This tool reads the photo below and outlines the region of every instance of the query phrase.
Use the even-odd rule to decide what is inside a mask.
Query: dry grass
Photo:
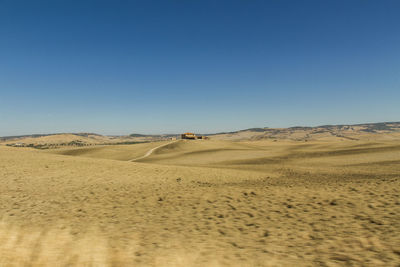
[[[140,163],[126,162],[130,158],[160,144],[100,147],[92,150],[68,150],[69,156],[21,148],[0,147],[0,218],[0,266],[289,266],[295,264],[301,266],[399,266],[400,252],[397,246],[400,242],[400,147],[397,141],[290,142],[253,141],[249,142],[210,141],[178,142],[161,148]]]

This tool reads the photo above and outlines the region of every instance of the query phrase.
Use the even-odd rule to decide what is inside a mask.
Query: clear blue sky
[[[70,132],[95,132],[104,134],[153,133],[177,133],[188,130],[205,133],[256,127],[274,127],[390,121],[400,121],[400,0],[362,0],[224,1],[207,0],[191,1],[175,0],[145,1],[25,0],[0,0],[0,136],[37,133]]]

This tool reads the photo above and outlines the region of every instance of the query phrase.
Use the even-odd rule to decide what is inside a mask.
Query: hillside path
[[[130,161],[132,162],[135,161],[142,159],[143,159],[149,156],[155,151],[160,148],[171,144],[179,141],[180,140],[176,140],[165,144],[160,145],[151,149],[143,156],[129,160]]]

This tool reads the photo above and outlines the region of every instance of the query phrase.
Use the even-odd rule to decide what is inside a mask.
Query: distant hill
[[[150,135],[138,134],[131,134],[128,136],[133,137],[146,137]]]
[[[323,125],[314,127],[302,126],[298,126],[286,128],[251,128],[242,130],[212,134],[207,134],[211,139],[222,140],[240,141],[253,140],[271,140],[275,141],[282,140],[295,141],[330,140],[389,140],[400,140],[400,122],[383,122],[379,123],[369,123],[349,125]],[[63,146],[82,146],[101,145],[124,144],[130,144],[155,141],[167,140],[178,136],[178,134],[168,134],[154,135],[138,134],[134,133],[127,136],[105,136],[94,133],[58,133],[56,134],[35,134],[29,135],[0,137],[0,144],[11,146],[41,148],[41,149],[62,147]]]
[[[139,143],[158,140],[155,138],[141,137],[119,136],[105,136],[93,133],[62,133],[60,134],[38,134],[18,136],[9,136],[0,138],[0,144],[9,146],[20,147],[29,147],[41,149],[55,148],[67,146],[72,146],[79,147],[84,146],[101,145],[124,144],[130,144]]]
[[[252,128],[230,132],[226,132],[209,135],[212,139],[229,140],[261,140],[265,139],[282,140],[304,141],[319,140],[330,140],[334,139],[343,140],[358,140],[378,138],[379,139],[400,139],[400,122],[382,122],[380,123],[369,123],[349,125],[325,125],[313,127],[302,126],[298,126],[286,128]]]
[[[17,139],[28,138],[36,138],[49,136],[60,135],[74,135],[83,137],[96,136],[102,136],[102,135],[94,133],[54,133],[50,134],[38,134],[24,135],[10,136],[6,136],[0,137],[0,140],[4,141],[7,140]]]

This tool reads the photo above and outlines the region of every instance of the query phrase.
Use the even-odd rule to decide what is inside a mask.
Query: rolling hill
[[[372,123],[348,125],[327,125],[312,127],[302,127],[302,126],[286,128],[254,128],[232,132],[227,132],[210,135],[210,138],[224,140],[260,140],[264,139],[281,140],[306,141],[315,140],[324,140],[329,141],[338,140],[361,140],[384,139],[391,140],[400,138],[400,122],[384,122],[382,123]]]
[[[368,141],[364,140],[318,141],[299,142],[287,139],[275,142],[270,139],[239,141],[212,140],[184,140],[126,145],[116,145],[40,150],[28,148],[0,147],[0,266],[260,266],[398,266],[399,255],[400,204],[399,200],[400,146],[397,140]],[[159,147],[151,155],[133,162],[129,159],[145,155],[147,151]]]

